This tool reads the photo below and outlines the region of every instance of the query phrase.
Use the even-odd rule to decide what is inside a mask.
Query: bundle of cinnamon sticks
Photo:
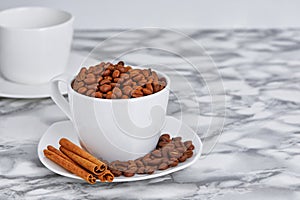
[[[107,165],[103,162],[87,152],[67,139],[62,137],[59,142],[60,146],[61,145],[59,149],[57,149],[51,145],[47,146],[47,149],[44,149],[44,154],[46,157],[62,167],[72,173],[80,177],[92,185],[96,182],[96,178],[100,179],[101,182],[113,182],[114,176],[107,167]]]

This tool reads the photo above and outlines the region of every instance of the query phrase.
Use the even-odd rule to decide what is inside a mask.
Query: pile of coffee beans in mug
[[[182,137],[175,137],[171,139],[169,134],[164,134],[160,136],[156,149],[155,149],[149,153],[142,157],[135,160],[125,161],[121,161],[117,160],[110,163],[106,162],[110,171],[117,177],[122,175],[126,177],[130,177],[136,174],[151,174],[158,170],[165,170],[171,167],[175,167],[180,163],[185,161],[193,156],[194,144],[193,146],[192,141],[188,141],[182,142]]]
[[[116,64],[102,62],[96,66],[92,66],[88,68],[83,67],[72,83],[72,88],[77,92],[84,95],[97,98],[108,99],[121,99],[136,98],[146,96],[160,91],[165,88],[166,84],[166,79],[163,77],[158,77],[157,73],[150,69],[134,69],[130,66],[125,66],[123,61],[121,61]]]

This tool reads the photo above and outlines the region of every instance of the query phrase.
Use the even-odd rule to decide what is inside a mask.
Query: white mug
[[[72,122],[77,132],[81,145],[88,151],[97,157],[104,159],[110,162],[116,160],[121,160],[126,161],[135,159],[145,155],[155,148],[161,133],[160,132],[164,125],[169,96],[170,80],[165,74],[158,72],[159,77],[165,77],[167,81],[166,87],[162,90],[156,93],[143,97],[127,99],[102,99],[86,96],[78,93],[72,89],[71,84],[74,78],[69,75],[63,74],[54,78],[51,82],[51,86],[52,92],[51,96],[54,101],[69,118]],[[69,102],[67,102],[61,94],[58,87],[60,81],[67,84]]]
[[[50,8],[38,7],[21,7],[0,11],[0,70],[5,79],[15,82],[29,84],[40,84],[48,82],[55,76],[64,72],[67,64],[73,35],[73,19],[72,15],[66,12]]]

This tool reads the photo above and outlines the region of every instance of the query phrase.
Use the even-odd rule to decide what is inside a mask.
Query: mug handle
[[[71,76],[68,74],[62,74],[55,77],[51,80],[51,97],[52,99],[57,105],[67,116],[71,121],[72,119],[71,115],[72,117],[70,106],[68,101],[64,98],[59,89],[59,82],[62,82],[66,84],[67,86],[70,82]]]

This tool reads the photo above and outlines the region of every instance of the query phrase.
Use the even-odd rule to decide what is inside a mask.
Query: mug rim
[[[40,27],[28,28],[24,27],[10,26],[4,25],[0,23],[0,28],[10,30],[30,31],[41,31],[50,29],[57,28],[66,24],[74,21],[74,16],[70,13],[66,11],[59,9],[46,7],[36,6],[21,6],[23,7],[18,7],[5,9],[0,11],[0,16],[8,12],[18,12],[24,10],[46,10],[61,13],[65,14],[67,17],[68,18],[64,20],[57,23],[55,23],[52,25],[44,26]]]
[[[170,91],[170,84],[171,82],[169,77],[164,73],[157,70],[155,70],[156,73],[161,76],[165,78],[167,83],[165,87],[161,90],[155,93],[149,95],[136,98],[120,99],[107,99],[92,97],[81,94],[75,91],[72,87],[72,83],[75,79],[75,76],[72,77],[68,82],[68,94],[69,92],[73,94],[78,95],[83,98],[85,98],[89,100],[102,101],[106,102],[121,101],[134,101],[145,100],[151,98],[153,98],[158,95],[168,90]],[[138,68],[134,68],[137,69],[144,69],[140,67]]]

